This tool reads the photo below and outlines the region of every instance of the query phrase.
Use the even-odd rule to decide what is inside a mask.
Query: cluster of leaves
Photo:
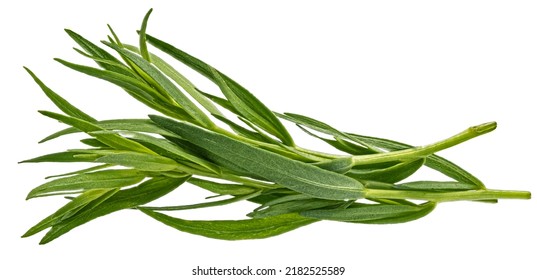
[[[112,37],[101,43],[118,54],[119,58],[74,32],[66,29],[68,35],[82,48],[74,50],[96,62],[99,69],[56,59],[60,63],[76,71],[107,81],[120,87],[133,97],[163,115],[150,115],[148,119],[118,119],[99,121],[78,109],[48,87],[30,70],[26,69],[47,96],[64,114],[40,111],[44,115],[70,126],[47,137],[41,143],[64,135],[83,132],[90,137],[80,140],[89,148],[68,150],[31,159],[23,162],[84,162],[97,164],[89,168],[59,175],[28,193],[28,199],[54,195],[64,195],[69,199],[68,203],[27,231],[24,238],[49,228],[41,243],[50,242],[74,228],[101,216],[125,209],[138,210],[163,223],[182,231],[214,238],[233,240],[271,237],[322,220],[375,224],[398,223],[415,220],[429,214],[438,202],[460,200],[488,201],[493,202],[500,198],[530,198],[530,193],[521,191],[500,191],[486,189],[481,181],[458,166],[434,153],[493,130],[496,123],[488,123],[470,128],[452,137],[427,146],[417,147],[390,140],[342,132],[325,123],[302,115],[274,113],[246,89],[224,74],[202,61],[165,42],[145,33],[150,10],[142,21],[138,47],[122,43],[111,28]],[[160,212],[220,206],[246,200],[259,205],[242,220],[187,220],[169,216]],[[186,182],[216,194],[210,200],[195,204],[157,207],[146,205],[170,192]],[[203,75],[218,86],[222,93],[220,97],[202,91],[161,58],[149,52],[147,43]],[[341,151],[345,155],[334,155],[305,149],[297,146],[281,120],[293,123],[310,135]],[[444,174],[452,181],[419,181],[400,183],[425,165]]]

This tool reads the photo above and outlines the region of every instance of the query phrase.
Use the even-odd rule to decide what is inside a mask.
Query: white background
[[[62,30],[69,27],[97,43],[109,34],[105,24],[110,23],[125,42],[137,44],[136,32],[146,11],[154,8],[147,32],[174,44],[213,65],[251,90],[273,110],[294,112],[312,116],[347,131],[389,138],[418,145],[441,139],[472,125],[494,120],[498,122],[498,131],[440,153],[478,176],[491,188],[535,190],[535,96],[537,88],[537,7],[534,1],[228,1],[19,1],[2,5],[1,71],[2,157],[0,279],[34,279],[38,277],[60,279],[209,279],[191,276],[191,270],[197,266],[275,268],[283,270],[286,266],[345,266],[347,272],[341,277],[310,276],[316,279],[483,279],[536,279],[535,256],[537,249],[537,205],[535,201],[502,201],[496,205],[465,202],[442,204],[429,216],[408,224],[378,226],[322,222],[276,237],[264,240],[229,242],[208,239],[179,232],[134,211],[122,211],[88,223],[44,246],[37,245],[43,234],[22,240],[19,236],[31,226],[66,202],[60,198],[47,198],[25,201],[27,192],[43,182],[45,176],[76,169],[68,164],[34,164],[16,165],[18,161],[43,154],[80,146],[74,136],[39,145],[38,140],[64,126],[35,113],[39,109],[58,111],[23,70],[22,65],[30,67],[52,88],[96,118],[143,117],[151,112],[111,85],[76,73],[52,61],[55,56],[81,63],[90,63],[70,49],[75,45]],[[252,207],[248,205],[197,212],[183,217],[240,217]],[[186,186],[180,188],[176,202],[202,197],[194,189]],[[294,131],[300,144],[321,150],[326,147]],[[213,89],[201,79],[193,77],[204,89]],[[280,276],[276,279],[303,279],[307,277]]]

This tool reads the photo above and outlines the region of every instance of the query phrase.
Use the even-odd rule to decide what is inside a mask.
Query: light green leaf
[[[249,217],[256,218],[262,218],[280,215],[282,214],[293,213],[310,210],[328,207],[336,207],[342,204],[342,202],[338,201],[317,199],[313,198],[304,199],[282,202],[268,207],[263,209],[254,211],[248,214]]]
[[[42,114],[46,116],[57,120],[74,127],[89,134],[93,136],[98,140],[111,147],[116,148],[120,150],[130,150],[144,153],[155,154],[153,152],[142,145],[138,143],[128,139],[122,137],[114,133],[94,134],[90,134],[93,132],[104,131],[105,129],[95,124],[73,117],[66,116],[51,112],[45,111],[38,111]]]
[[[29,163],[50,162],[93,162],[93,159],[88,159],[77,157],[75,156],[81,154],[77,152],[67,151],[66,152],[62,152],[49,154],[30,159],[19,162],[20,163]]]
[[[104,129],[114,131],[132,131],[149,133],[158,134],[164,136],[171,136],[175,135],[165,130],[160,128],[154,124],[151,120],[147,119],[114,119],[110,120],[97,121],[93,123]],[[72,127],[64,129],[48,136],[38,143],[41,143],[69,134],[81,132],[80,130]]]
[[[140,52],[142,56],[145,60],[150,61],[150,56],[147,48],[146,39],[146,33],[147,23],[150,15],[153,10],[154,9],[150,9],[146,14],[143,20],[141,28],[139,34],[139,38]]]
[[[156,82],[155,86],[160,89],[160,93],[168,95],[181,107],[197,122],[205,127],[213,127],[214,125],[207,115],[202,111],[188,98],[163,74],[156,68],[147,61],[136,54],[125,49],[123,49],[116,45],[105,42],[104,43],[115,50],[128,59],[143,71],[143,72]]]
[[[169,226],[181,231],[216,239],[231,240],[260,239],[274,236],[282,234],[317,221],[317,220],[302,217],[296,214],[287,214],[265,218],[258,219],[236,220],[200,221],[186,220],[169,216],[161,213],[142,209],[141,211],[153,218]]]
[[[28,194],[27,199],[54,194],[54,195],[59,194],[74,193],[90,189],[108,189],[119,188],[136,184],[145,178],[146,175],[136,170],[105,170],[89,173],[78,174],[73,176],[56,179],[41,185],[35,188]]]
[[[165,171],[170,171],[175,169],[179,166],[174,160],[164,157],[157,155],[147,154],[143,153],[129,152],[121,152],[103,156],[97,159],[96,162],[118,165],[134,168],[139,170],[148,171],[160,172]]]
[[[333,200],[357,199],[363,197],[363,185],[357,181],[343,175],[332,172],[298,161],[281,156],[216,133],[185,123],[178,122],[158,116],[149,116],[156,124],[178,135],[182,138],[225,159],[231,161],[241,168],[251,173],[274,182],[287,188],[319,198]]]
[[[205,76],[218,85],[236,110],[244,117],[248,119],[266,131],[280,139],[283,143],[289,146],[295,146],[291,136],[283,125],[270,109],[269,109],[258,99],[246,89],[227,76],[211,67],[211,66],[200,60],[176,48],[169,44],[159,40],[149,35],[146,35],[147,41],[154,46],[175,58]]]
[[[68,35],[90,55],[102,60],[95,60],[98,65],[104,69],[109,70],[113,72],[119,73],[127,76],[134,77],[133,73],[125,70],[125,66],[116,58],[112,55],[96,45],[92,43],[80,35],[70,30],[65,29]],[[118,67],[113,64],[119,64],[124,66],[122,67]],[[103,63],[103,61],[109,61],[114,63]]]

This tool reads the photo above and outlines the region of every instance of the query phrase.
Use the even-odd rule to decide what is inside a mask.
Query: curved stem
[[[471,127],[460,133],[444,140],[428,145],[420,147],[411,148],[403,150],[391,152],[367,155],[360,155],[352,156],[352,160],[353,166],[401,160],[409,160],[430,155],[434,153],[451,147],[476,137],[492,131],[496,128],[496,122],[491,122]]]

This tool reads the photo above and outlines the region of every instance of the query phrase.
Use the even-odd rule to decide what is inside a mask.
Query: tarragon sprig
[[[473,175],[435,153],[489,132],[497,128],[494,122],[474,126],[442,141],[418,147],[390,140],[344,132],[318,120],[297,114],[272,112],[248,90],[215,68],[175,47],[146,33],[150,10],[144,18],[139,34],[139,46],[123,44],[111,27],[111,36],[99,46],[70,30],[65,31],[82,48],[74,50],[96,62],[98,68],[55,59],[60,63],[71,69],[117,85],[133,97],[162,115],[151,114],[147,119],[123,119],[97,120],[70,103],[44,84],[29,68],[25,69],[48,97],[64,114],[45,111],[39,113],[70,126],[45,138],[42,143],[71,133],[85,133],[87,138],[80,140],[88,147],[84,149],[71,149],[30,159],[22,162],[80,162],[96,164],[91,167],[49,177],[49,181],[31,190],[27,199],[57,195],[67,196],[67,203],[27,231],[23,238],[48,229],[40,243],[46,243],[91,220],[124,209],[138,211],[179,230],[208,237],[228,240],[264,238],[280,234],[322,220],[375,224],[408,222],[429,214],[439,202],[464,200],[494,202],[500,199],[530,199],[530,193],[525,191],[491,190]],[[244,220],[187,220],[160,213],[166,211],[181,211],[226,205],[246,200],[256,205]],[[185,183],[189,183],[215,194],[206,200],[183,205],[159,206],[149,204]],[[214,95],[203,91],[161,58],[150,52],[147,43],[203,75],[218,86],[222,95]],[[281,120],[295,124],[305,132],[339,150],[343,154],[334,154],[306,149],[297,145]],[[450,179],[445,181],[404,181],[424,165],[438,171]]]

